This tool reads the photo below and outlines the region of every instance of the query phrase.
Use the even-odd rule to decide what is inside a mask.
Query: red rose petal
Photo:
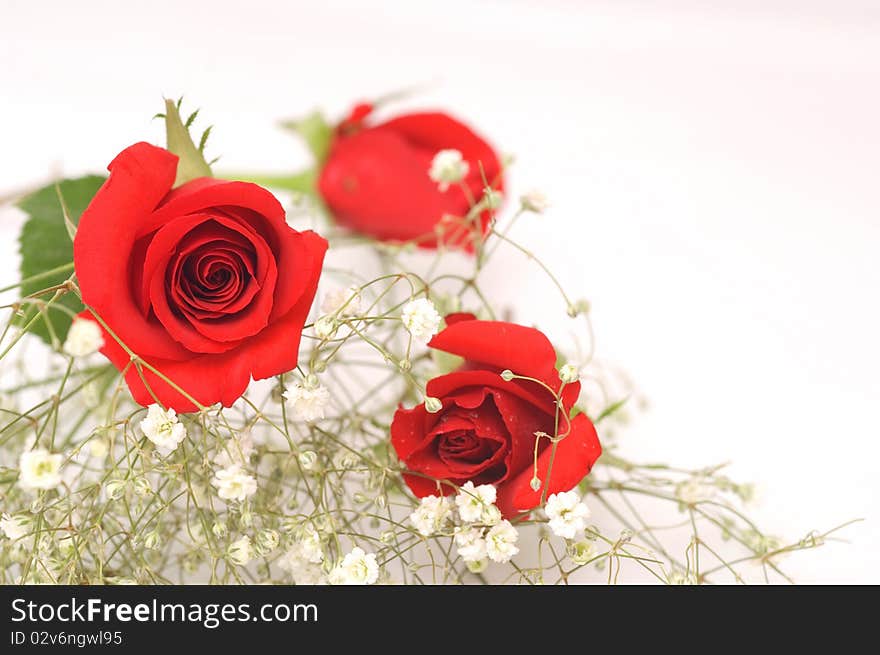
[[[94,309],[129,347],[139,353],[169,359],[183,360],[191,357],[191,353],[168,335],[162,324],[147,320],[132,296],[127,273],[133,261],[133,253],[138,236],[150,231],[151,212],[168,192],[175,179],[178,158],[169,152],[146,143],[136,143],[123,151],[109,164],[110,177],[99,190],[81,217],[74,242],[74,264],[84,303]]]
[[[571,432],[558,443],[551,470],[550,463],[552,448],[546,447],[538,458],[538,476],[543,482],[542,487],[535,491],[530,486],[534,471],[531,466],[525,468],[516,477],[499,487],[497,505],[504,515],[508,517],[533,509],[539,505],[546,485],[548,495],[570,490],[578,484],[590,471],[592,467],[601,454],[601,446],[594,426],[585,414],[580,414],[572,420]],[[548,483],[548,469],[550,478]]]

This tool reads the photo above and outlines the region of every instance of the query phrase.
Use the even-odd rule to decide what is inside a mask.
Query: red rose
[[[270,193],[255,184],[200,178],[172,190],[178,163],[177,155],[146,143],[138,143],[121,152],[108,167],[111,174],[81,217],[74,244],[75,269],[83,300],[132,352],[206,407],[219,401],[229,407],[245,390],[251,378],[263,379],[295,368],[302,328],[314,297],[327,242],[313,231],[299,232],[286,225],[284,209]],[[197,410],[194,403],[144,366],[142,379],[127,352],[106,332],[102,352],[121,370],[136,401],[144,406],[157,401],[180,412]]]
[[[391,426],[391,441],[398,455],[409,470],[422,475],[403,474],[406,482],[417,498],[439,493],[435,480],[446,480],[458,486],[468,482],[497,485],[497,506],[507,518],[538,506],[545,491],[549,494],[570,490],[587,475],[602,451],[594,426],[584,413],[568,418],[580,391],[580,382],[562,385],[555,367],[556,353],[547,338],[536,329],[503,322],[475,320],[471,315],[447,316],[448,327],[433,338],[428,346],[463,357],[466,362],[456,371],[429,381],[426,394],[442,401],[442,409],[437,414],[428,413],[423,403],[410,410],[398,408]],[[532,489],[536,432],[563,436],[554,449],[548,438],[538,440],[537,474],[542,483],[538,490]],[[542,382],[515,379],[505,382],[499,374],[504,369]],[[557,401],[549,389],[562,394],[557,428]],[[454,487],[444,483],[439,491],[444,494],[454,493]]]
[[[372,126],[364,122],[373,109],[372,105],[359,105],[337,129],[328,157],[321,170],[318,185],[321,196],[339,223],[353,230],[382,240],[397,241],[415,240],[423,247],[436,247],[438,241],[436,228],[442,231],[441,241],[471,250],[477,226],[482,236],[491,217],[488,211],[481,212],[478,226],[464,221],[473,201],[481,199],[485,187],[484,178],[496,191],[503,188],[502,170],[499,158],[490,145],[463,123],[443,113],[416,113],[403,115]],[[443,149],[459,150],[470,168],[462,184],[469,190],[470,199],[459,185],[453,185],[443,192],[428,174],[434,154]]]

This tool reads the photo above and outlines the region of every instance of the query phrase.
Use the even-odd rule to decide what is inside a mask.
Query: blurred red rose
[[[488,143],[463,123],[444,113],[432,112],[404,114],[382,123],[370,124],[368,118],[373,109],[372,105],[364,104],[355,107],[348,118],[337,127],[328,156],[320,172],[318,187],[321,196],[340,225],[384,241],[414,241],[423,247],[436,247],[439,242],[473,251],[474,238],[483,235],[491,217],[490,211],[483,211],[469,222],[465,221],[471,205],[482,197],[487,181],[493,190],[503,190],[503,178],[500,158]],[[467,164],[468,171],[461,184],[454,184],[443,190],[428,176],[433,158],[440,150],[458,150]]]

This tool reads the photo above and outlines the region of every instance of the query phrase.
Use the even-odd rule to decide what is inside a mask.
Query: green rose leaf
[[[19,237],[19,248],[21,256],[20,272],[21,276],[20,293],[22,298],[65,282],[73,273],[73,249],[72,238],[81,215],[105,180],[104,176],[91,175],[75,179],[70,179],[46,186],[20,200],[16,205],[28,215]],[[22,314],[16,317],[15,324],[38,336],[52,346],[54,336],[63,344],[74,315],[85,308],[74,293],[65,293],[37,318],[40,311],[34,304],[22,303]],[[49,301],[54,293],[39,295],[40,300]]]

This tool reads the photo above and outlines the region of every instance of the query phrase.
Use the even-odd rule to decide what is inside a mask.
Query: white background
[[[513,193],[539,186],[553,199],[553,209],[516,232],[559,274],[567,289],[592,301],[600,357],[626,369],[652,404],[626,435],[630,455],[693,466],[732,460],[732,474],[762,483],[764,502],[755,511],[762,523],[789,539],[860,516],[869,520],[845,532],[854,543],[788,559],[787,570],[802,582],[880,582],[880,402],[880,267],[876,262],[880,239],[880,4],[871,0],[806,0],[563,2],[270,2],[262,1],[43,2],[0,0],[0,196],[45,179],[54,170],[70,174],[102,169],[119,150],[138,139],[160,142],[160,125],[149,120],[163,99],[184,93],[216,127],[210,149],[230,169],[293,170],[308,161],[300,144],[274,127],[278,119],[304,114],[319,105],[337,116],[352,101],[419,84],[423,91],[401,107],[444,107],[469,120],[502,149],[519,157],[511,179]],[[510,269],[495,273],[494,292],[519,304],[517,319],[543,324],[556,336],[567,332],[562,305],[526,262],[511,254]],[[17,213],[2,214],[2,284],[14,280]]]

